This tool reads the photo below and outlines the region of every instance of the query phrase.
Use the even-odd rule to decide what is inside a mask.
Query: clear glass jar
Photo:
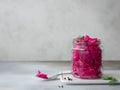
[[[78,77],[85,79],[90,79],[101,78],[102,74],[101,72],[102,62],[101,50],[99,46],[98,45],[94,46],[96,45],[92,45],[88,46],[86,42],[83,40],[82,42],[82,40],[79,42],[74,42],[74,44],[72,50],[72,72],[73,76]]]

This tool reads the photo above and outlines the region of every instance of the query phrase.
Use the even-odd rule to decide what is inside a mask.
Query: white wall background
[[[87,34],[91,36],[92,37],[96,37],[100,38],[102,42],[103,54],[103,60],[120,60],[120,0],[0,0],[0,61],[5,61],[3,60],[10,61],[16,61],[20,60],[24,61],[33,61],[40,60],[38,61],[48,60],[69,60],[71,59],[71,55],[72,39],[78,36],[79,35],[83,35]]]

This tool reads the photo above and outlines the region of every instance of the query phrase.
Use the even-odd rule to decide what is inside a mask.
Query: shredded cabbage
[[[101,73],[102,59],[102,51],[99,46],[100,42],[100,40],[96,38],[92,38],[87,35],[85,36],[83,36],[74,40],[74,42],[72,54],[72,73],[73,75],[84,79],[88,79],[89,77],[89,79],[96,78],[101,78],[102,72]]]

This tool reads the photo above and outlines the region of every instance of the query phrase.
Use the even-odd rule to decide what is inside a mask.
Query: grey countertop
[[[71,70],[71,63],[69,62],[64,62],[60,61],[62,62],[0,62],[0,90],[61,90],[59,89],[66,90],[119,90],[120,86],[120,85],[108,86],[110,85],[66,85],[62,83],[58,80],[48,81],[44,81],[36,77],[35,76],[39,68],[42,72],[47,73],[50,75],[54,73],[58,73],[58,72],[67,70]],[[103,62],[103,69],[118,70],[120,70],[120,62]],[[63,88],[58,87],[60,86],[63,86]]]

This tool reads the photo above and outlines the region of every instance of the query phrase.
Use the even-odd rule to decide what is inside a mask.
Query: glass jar
[[[80,42],[75,41],[72,49],[72,72],[73,76],[85,79],[90,79],[101,78],[102,74],[101,71],[102,63],[101,50],[99,46],[97,45],[91,44],[93,45],[88,45],[84,40],[80,40]]]

